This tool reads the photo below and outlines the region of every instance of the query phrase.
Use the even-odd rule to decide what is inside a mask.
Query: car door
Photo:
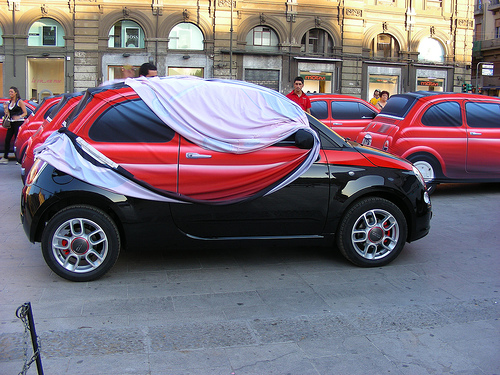
[[[467,150],[466,169],[468,173],[475,174],[483,174],[491,179],[494,175],[500,177],[500,101],[494,101],[489,102],[485,101],[480,102],[468,101],[465,104],[465,108],[467,127]]]
[[[317,162],[313,164],[309,170],[289,185],[271,194],[239,203],[229,204],[221,204],[220,198],[238,199],[258,192],[275,179],[274,173],[281,179],[284,170],[280,165],[291,162],[293,168],[303,160],[304,151],[285,143],[268,147],[262,150],[240,155],[210,151],[201,148],[182,138],[179,155],[179,192],[197,199],[213,200],[208,204],[172,204],[171,209],[174,222],[180,230],[189,235],[202,238],[235,237],[317,235],[321,233],[324,227],[328,211],[329,185],[328,167],[323,151]]]

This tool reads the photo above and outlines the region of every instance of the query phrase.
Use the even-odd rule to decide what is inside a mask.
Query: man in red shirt
[[[311,103],[308,97],[302,90],[304,84],[304,80],[301,76],[294,78],[294,90],[290,93],[286,95],[289,99],[301,106],[303,110],[310,114]]]

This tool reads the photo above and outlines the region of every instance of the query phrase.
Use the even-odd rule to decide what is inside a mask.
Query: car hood
[[[362,145],[357,142],[349,140],[348,143],[359,152],[367,159],[376,166],[380,167],[401,169],[408,170],[412,170],[412,165],[406,160],[402,158],[384,151],[371,147]]]

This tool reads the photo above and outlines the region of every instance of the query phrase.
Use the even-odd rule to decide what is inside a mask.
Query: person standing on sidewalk
[[[310,114],[311,103],[309,97],[301,90],[304,86],[304,79],[299,76],[294,79],[294,90],[285,96],[296,103],[301,106],[303,110]]]
[[[23,123],[27,114],[26,107],[22,99],[21,100],[19,91],[17,87],[10,87],[9,92],[10,101],[4,103],[4,113],[10,117],[7,121],[4,117],[4,125],[7,129],[4,146],[4,155],[0,160],[0,164],[7,164],[9,151],[12,138],[16,139],[19,129],[19,128]]]

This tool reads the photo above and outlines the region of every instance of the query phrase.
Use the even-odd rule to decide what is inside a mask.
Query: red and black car
[[[83,170],[74,162],[63,171],[39,157],[28,176],[23,190],[21,211],[24,229],[30,241],[41,242],[44,258],[52,270],[62,277],[76,281],[92,280],[105,274],[114,264],[122,247],[142,249],[152,246],[170,247],[187,243],[204,243],[214,241],[308,241],[312,243],[328,243],[339,248],[344,256],[356,265],[368,267],[385,265],[396,258],[405,244],[425,236],[430,228],[431,206],[422,177],[416,168],[403,159],[346,141],[313,117],[307,116],[311,133],[298,132],[256,151],[237,154],[215,151],[182,136],[159,118],[148,103],[129,86],[123,84],[103,88],[89,89],[65,127],[47,139],[45,147],[50,151],[50,143],[58,139],[71,144],[76,157],[92,164]],[[292,182],[275,191],[268,189],[285,179],[284,166],[294,172],[312,144],[308,138],[312,132],[319,141],[319,152],[308,169]],[[118,176],[120,184],[142,189],[153,196],[144,198],[121,193],[110,184],[101,182],[110,170]],[[94,167],[99,169],[92,183],[85,179],[85,174]],[[242,118],[256,116],[255,112],[242,108]],[[221,95],[212,103],[231,99]],[[222,107],[213,109],[215,114],[224,111]]]

